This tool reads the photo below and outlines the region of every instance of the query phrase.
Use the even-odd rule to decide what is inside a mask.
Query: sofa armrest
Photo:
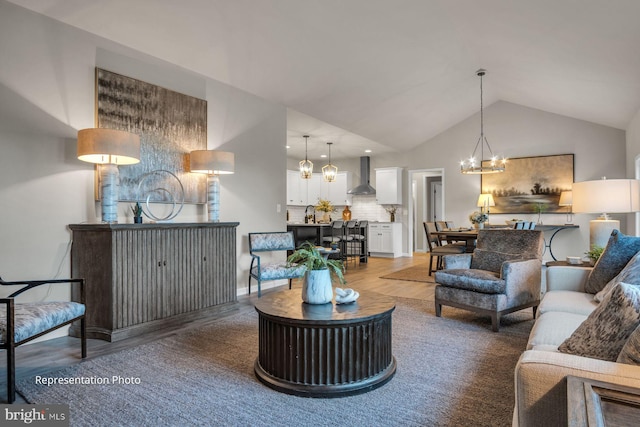
[[[547,291],[564,290],[570,291],[585,292],[585,283],[593,267],[582,267],[554,266],[552,267],[547,267],[546,276],[546,281]]]
[[[570,375],[632,387],[640,388],[640,366],[612,362],[549,351],[528,350],[522,354],[515,368],[515,407],[513,421],[514,426],[567,425],[567,382],[566,377]]]
[[[443,269],[466,269],[470,268],[472,259],[472,253],[463,253],[465,254],[443,255]]]

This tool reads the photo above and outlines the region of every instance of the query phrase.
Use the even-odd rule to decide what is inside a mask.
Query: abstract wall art
[[[161,170],[168,171],[177,176],[184,188],[184,203],[206,203],[206,175],[189,173],[188,154],[194,150],[205,150],[207,146],[207,101],[203,100],[105,70],[96,68],[96,89],[97,127],[121,130],[139,134],[141,138],[141,161],[137,164],[120,168],[120,185],[119,200],[127,202],[144,201],[163,203],[174,203],[171,188],[174,182],[161,183],[162,177],[169,174],[155,174],[160,181],[153,183],[153,188],[144,190],[138,185],[141,179],[155,171]]]

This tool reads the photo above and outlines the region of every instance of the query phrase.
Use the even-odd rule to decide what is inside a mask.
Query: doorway
[[[411,191],[408,203],[408,244],[407,246],[411,255],[415,252],[426,252],[428,247],[426,240],[422,223],[426,221],[444,220],[445,204],[445,192],[444,169],[440,168],[430,169],[410,170],[408,174],[408,181]]]

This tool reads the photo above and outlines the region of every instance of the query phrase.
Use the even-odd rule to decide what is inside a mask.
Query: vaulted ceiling
[[[364,147],[371,147],[374,152],[407,151],[479,111],[479,80],[474,71],[481,67],[488,70],[484,80],[484,106],[502,100],[624,130],[640,106],[640,0],[213,0],[10,0],[16,4],[289,107],[288,141],[292,154],[304,149],[303,133],[311,135],[309,150],[326,150],[325,141],[335,142],[331,153],[336,157],[360,156]]]

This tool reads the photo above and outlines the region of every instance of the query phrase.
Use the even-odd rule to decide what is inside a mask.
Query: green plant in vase
[[[589,251],[585,252],[586,256],[591,260],[591,265],[594,265],[602,254],[604,250],[603,246],[595,245],[596,244],[592,245]]]
[[[131,206],[131,209],[134,216],[134,223],[142,223],[142,213],[143,211],[141,206],[138,202],[133,206]]]
[[[314,304],[324,304],[329,302],[333,299],[332,275],[336,277],[342,285],[347,282],[344,277],[344,267],[342,262],[338,260],[329,259],[318,250],[314,245],[309,242],[305,242],[295,251],[288,257],[287,262],[305,266],[306,270],[303,281],[302,294],[302,298],[305,303]]]

